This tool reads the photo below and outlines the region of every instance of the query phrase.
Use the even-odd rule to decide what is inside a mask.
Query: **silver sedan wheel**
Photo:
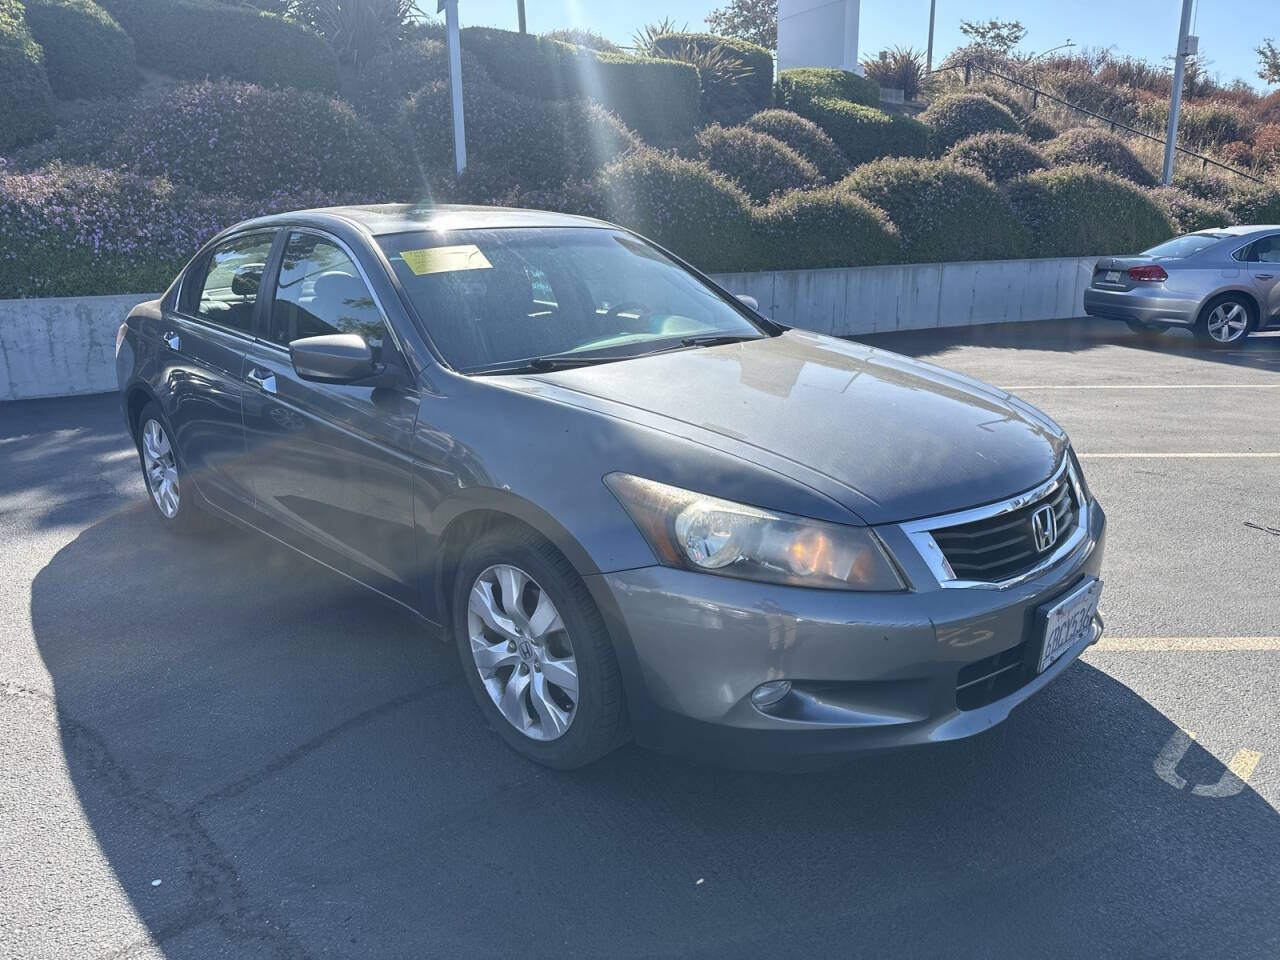
[[[1216,342],[1231,343],[1241,338],[1247,330],[1248,322],[1248,314],[1241,304],[1229,301],[1218,305],[1210,314],[1207,320],[1207,331]]]
[[[534,741],[556,740],[568,730],[576,712],[578,700],[578,669],[566,628],[551,598],[527,573],[511,565],[493,565],[480,574],[470,591],[468,607],[468,634],[474,663],[493,703],[509,724]]]
[[[147,420],[142,429],[142,454],[147,485],[158,508],[165,517],[171,519],[177,515],[180,503],[180,487],[176,462],[170,441],[160,423],[155,420]]]

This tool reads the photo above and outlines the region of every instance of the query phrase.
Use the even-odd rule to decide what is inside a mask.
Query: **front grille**
[[[930,532],[958,580],[998,582],[1013,578],[1032,568],[1074,532],[1079,518],[1079,507],[1073,486],[1064,472],[1058,484],[1036,500],[1011,511],[961,525],[935,529]],[[1032,522],[1033,515],[1045,504],[1053,508],[1057,523],[1057,535],[1053,544],[1043,550],[1037,549]]]
[[[957,707],[961,710],[971,710],[980,708],[1011,694],[1024,685],[1032,677],[1027,663],[1028,642],[1024,641],[1016,646],[963,667],[958,673],[956,692]]]

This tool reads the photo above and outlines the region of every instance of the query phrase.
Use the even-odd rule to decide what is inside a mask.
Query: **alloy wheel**
[[[145,476],[149,490],[158,508],[166,518],[172,519],[177,515],[180,504],[180,488],[177,465],[171,443],[159,421],[151,419],[144,424],[142,432],[142,452]]]
[[[531,740],[552,741],[564,735],[574,718],[578,702],[578,668],[568,633],[551,597],[527,573],[512,565],[501,564],[488,567],[477,578],[470,591],[468,605],[468,637],[473,660],[485,688],[500,713],[513,727]]]
[[[1206,328],[1211,338],[1220,343],[1231,343],[1241,338],[1246,332],[1248,325],[1248,314],[1244,306],[1237,302],[1227,301],[1216,306],[1207,318]]]

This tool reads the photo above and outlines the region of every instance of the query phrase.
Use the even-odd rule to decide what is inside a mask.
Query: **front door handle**
[[[255,367],[246,376],[246,381],[264,392],[273,395],[277,394],[276,381],[275,376],[272,372]]]
[[[179,335],[175,332],[171,330],[163,334],[162,338],[170,350],[178,351],[181,347],[181,343]]]
[[[1264,274],[1260,273],[1255,275],[1257,279],[1262,280],[1270,280],[1274,278],[1274,275],[1269,273]]]

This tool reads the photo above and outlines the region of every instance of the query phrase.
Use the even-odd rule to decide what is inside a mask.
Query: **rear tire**
[[[1252,302],[1238,294],[1225,294],[1210,301],[1203,309],[1196,323],[1195,332],[1198,338],[1207,345],[1216,348],[1223,348],[1236,345],[1242,342],[1256,325],[1256,319]]]
[[[512,748],[534,762],[558,769],[578,768],[602,757],[629,739],[620,673],[607,629],[580,576],[558,550],[530,529],[514,526],[486,533],[465,552],[455,573],[452,603],[452,622],[463,673],[481,710],[496,733]]]
[[[208,518],[198,493],[186,472],[171,429],[158,404],[152,401],[144,405],[137,422],[136,441],[149,503],[165,529],[176,534],[190,534],[205,530]]]

